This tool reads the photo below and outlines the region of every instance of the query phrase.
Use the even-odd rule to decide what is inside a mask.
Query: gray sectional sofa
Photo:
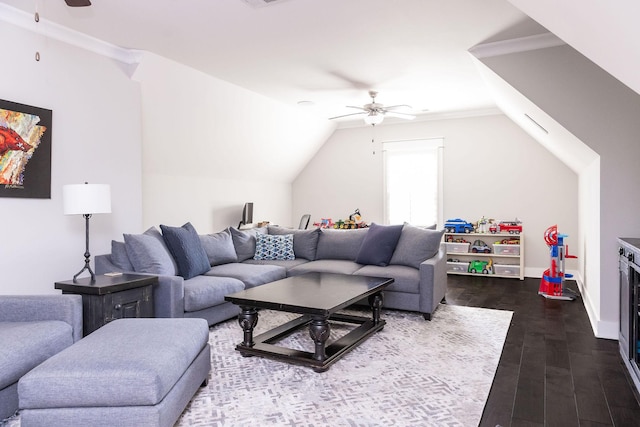
[[[12,415],[18,408],[18,382],[25,374],[38,365],[71,345],[82,338],[82,300],[80,295],[48,295],[8,296],[2,295],[0,301],[0,421]]]
[[[441,244],[442,231],[417,227],[407,224],[396,226],[379,226],[374,224],[369,228],[350,230],[316,229],[312,230],[297,230],[273,226],[243,230],[230,228],[214,234],[198,235],[190,224],[185,224],[182,228],[161,226],[162,233],[154,227],[139,235],[124,234],[124,242],[112,241],[112,253],[95,256],[96,272],[100,274],[111,272],[134,272],[158,275],[159,283],[154,289],[154,307],[156,317],[202,317],[212,325],[236,316],[239,309],[223,299],[225,295],[287,277],[312,272],[330,272],[394,278],[394,282],[384,293],[384,307],[419,312],[429,319],[445,296],[447,276],[444,245]]]

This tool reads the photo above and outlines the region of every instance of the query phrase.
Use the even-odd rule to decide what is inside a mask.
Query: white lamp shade
[[[376,125],[381,123],[384,119],[384,115],[380,114],[374,112],[367,115],[364,118],[365,123],[369,125]]]
[[[111,203],[110,186],[105,184],[88,184],[83,184],[63,185],[63,209],[65,215],[80,214],[86,214],[111,213]]]

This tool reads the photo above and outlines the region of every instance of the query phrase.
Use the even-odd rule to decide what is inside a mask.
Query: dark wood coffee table
[[[244,340],[235,347],[243,356],[260,356],[282,361],[311,367],[317,372],[326,371],[334,362],[370,336],[383,328],[386,322],[379,317],[383,299],[382,290],[392,283],[394,279],[329,273],[309,273],[303,275],[291,277],[229,295],[225,299],[241,307],[238,321],[244,333]],[[258,321],[258,309],[268,309],[303,314],[297,318],[253,338],[253,331]],[[272,344],[308,325],[315,348],[313,353],[279,346]],[[330,320],[360,325],[329,345],[325,345],[330,333]],[[372,310],[371,318],[337,312],[367,297]]]

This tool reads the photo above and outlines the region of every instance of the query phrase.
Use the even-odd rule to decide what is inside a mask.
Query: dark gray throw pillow
[[[206,273],[211,267],[206,253],[200,241],[200,239],[195,229],[189,222],[180,227],[173,227],[160,225],[163,237],[178,266],[178,275],[182,276],[185,280]]]
[[[416,268],[419,268],[422,262],[435,256],[439,249],[444,230],[435,230],[428,228],[420,228],[409,224],[405,224],[402,229],[402,233],[390,262],[390,264],[399,265],[404,265]]]
[[[391,259],[402,232],[403,225],[393,225],[385,226],[372,223],[363,241],[355,261],[360,264],[383,266],[388,265]]]

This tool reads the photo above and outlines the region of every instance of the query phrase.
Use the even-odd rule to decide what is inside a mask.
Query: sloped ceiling
[[[640,15],[640,2],[633,0],[603,1],[597,0],[508,0],[515,6],[559,37],[578,51],[639,94],[640,92],[640,27],[637,20]]]

